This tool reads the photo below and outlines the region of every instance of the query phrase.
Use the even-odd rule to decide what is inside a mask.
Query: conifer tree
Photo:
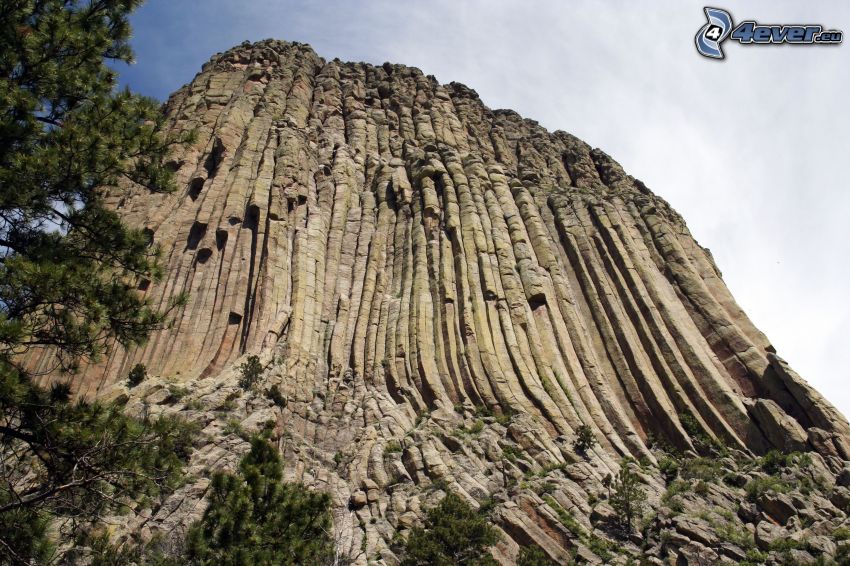
[[[629,532],[631,532],[634,518],[639,516],[643,513],[646,497],[644,490],[640,486],[639,478],[630,468],[628,459],[624,459],[621,463],[620,470],[611,483],[614,492],[610,497],[611,506],[618,512]]]
[[[412,529],[406,544],[402,566],[452,566],[456,565],[475,566],[488,566],[498,564],[486,550],[498,541],[498,533],[488,522],[486,517],[478,513],[462,499],[455,494],[449,493],[438,505],[428,511],[424,528],[416,527]]]
[[[154,309],[135,289],[141,279],[155,280],[162,275],[158,249],[143,230],[128,228],[105,203],[109,188],[128,182],[155,192],[173,189],[172,170],[164,165],[172,145],[192,140],[161,135],[165,119],[157,102],[116,88],[116,74],[106,63],[131,62],[129,15],[139,0],[4,0],[0,9],[0,475],[0,563],[30,564],[58,560],[50,531],[65,535],[97,522],[103,514],[174,487],[191,445],[191,430],[174,421],[129,418],[114,404],[87,403],[74,399],[71,387],[57,382],[49,389],[39,386],[21,360],[32,349],[46,349],[54,358],[53,370],[73,371],[81,360],[96,360],[110,344],[135,345],[166,321],[167,312]]]
[[[213,477],[208,497],[209,505],[202,519],[190,529],[188,537],[188,561],[193,564],[215,566],[264,565],[315,565],[332,564],[334,560],[333,528],[329,510],[330,499],[327,494],[312,492],[300,485],[282,482],[282,465],[277,449],[264,438],[256,436],[251,439],[251,450],[240,462],[238,473],[218,473]]]

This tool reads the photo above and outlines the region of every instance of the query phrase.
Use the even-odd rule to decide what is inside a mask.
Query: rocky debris
[[[114,351],[102,364],[82,369],[80,394],[127,399],[127,410],[177,413],[203,424],[202,445],[192,457],[189,483],[157,508],[120,523],[117,530],[143,537],[181,532],[203,510],[203,496],[210,473],[235,466],[250,431],[267,430],[285,458],[287,478],[332,494],[338,552],[356,564],[396,564],[399,540],[448,489],[486,509],[505,536],[493,553],[503,564],[513,564],[522,545],[536,544],[555,561],[621,564],[639,557],[656,565],[839,557],[848,550],[840,539],[847,528],[850,429],[845,419],[783,362],[736,304],[707,250],[698,245],[677,213],[604,153],[561,131],[552,133],[510,111],[489,110],[471,89],[456,83],[441,85],[415,68],[324,60],[303,44],[267,40],[218,54],[165,104],[171,129],[197,131],[197,143],[175,158],[180,191],[155,195],[126,184],[112,192],[109,202],[129,223],[147,229],[162,250],[168,277],[138,287],[156,306],[185,291],[190,297],[171,325],[138,349]],[[603,482],[624,457],[632,457],[649,505],[637,533],[624,533]],[[259,355],[266,370],[254,391],[241,390],[237,367],[250,354]],[[772,450],[805,452],[808,465],[769,461],[753,459]],[[576,455],[570,444],[583,424],[599,442],[584,454]],[[136,362],[147,365],[150,380],[128,391],[123,379]],[[46,361],[33,353],[27,362],[41,368]]]
[[[782,493],[775,493],[771,492],[762,494],[758,499],[758,506],[774,520],[778,523],[784,525],[791,517],[796,515],[797,512],[790,497]]]

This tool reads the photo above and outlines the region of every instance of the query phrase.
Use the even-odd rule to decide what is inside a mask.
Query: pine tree
[[[576,430],[576,437],[573,443],[573,447],[577,454],[582,456],[586,456],[587,451],[597,444],[597,440],[591,428],[586,425],[579,425]]]
[[[139,280],[160,278],[159,250],[144,231],[124,226],[115,212],[105,206],[108,188],[130,182],[155,192],[173,189],[173,172],[164,165],[172,145],[192,140],[161,135],[165,120],[158,102],[116,89],[116,75],[106,62],[131,62],[128,16],[139,0],[4,0],[0,9],[0,462],[4,481],[0,482],[0,563],[42,563],[56,558],[46,536],[52,524],[60,526],[60,536],[98,521],[102,514],[173,487],[191,444],[191,429],[171,420],[130,420],[117,405],[74,401],[70,386],[57,383],[49,390],[39,386],[21,363],[21,354],[42,347],[55,356],[55,369],[71,371],[83,360],[96,360],[111,343],[137,344],[166,321],[167,312],[154,309],[135,289]]]
[[[255,355],[250,355],[245,362],[238,367],[240,374],[238,383],[243,389],[248,390],[253,389],[260,379],[264,368],[260,362],[259,357]]]
[[[631,533],[633,519],[642,515],[646,498],[646,494],[640,486],[639,477],[630,469],[630,460],[624,459],[621,463],[620,470],[611,483],[614,490],[610,497],[611,506],[619,513],[627,529]]]
[[[262,437],[256,436],[251,439],[251,450],[240,462],[238,473],[218,473],[213,476],[208,497],[209,505],[202,519],[190,529],[188,537],[188,559],[192,564],[221,566],[256,565],[294,565],[307,564],[319,566],[334,563],[334,547],[331,516],[329,511],[330,499],[327,494],[311,492],[301,485],[282,482],[282,467],[280,457],[275,447]]]
[[[488,522],[485,516],[478,513],[457,495],[449,493],[438,505],[428,511],[425,522],[425,528],[416,527],[412,529],[405,547],[402,566],[452,566],[456,565],[475,566],[488,566],[498,564],[486,550],[498,541],[498,533]]]

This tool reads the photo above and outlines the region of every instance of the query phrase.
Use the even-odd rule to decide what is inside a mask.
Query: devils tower
[[[197,131],[197,141],[172,161],[181,188],[172,194],[154,194],[129,186],[114,190],[110,203],[130,225],[144,227],[163,251],[167,276],[162,282],[138,281],[138,290],[162,306],[182,292],[189,295],[171,325],[136,350],[113,349],[103,362],[83,369],[81,394],[128,400],[128,409],[181,414],[204,425],[205,444],[193,456],[189,482],[160,507],[122,524],[127,533],[175,533],[200,515],[210,471],[233,466],[247,446],[236,429],[254,430],[271,421],[289,478],[333,495],[337,555],[356,564],[397,564],[397,542],[448,490],[487,508],[502,537],[492,554],[503,564],[514,564],[520,546],[537,545],[556,563],[702,563],[832,558],[847,550],[836,533],[850,526],[850,429],[845,419],[784,362],[731,296],[710,253],[693,239],[679,214],[603,152],[562,131],[551,132],[509,110],[489,110],[471,88],[455,83],[443,85],[413,67],[325,61],[307,45],[268,40],[216,54],[190,83],[172,95],[165,107],[173,131]],[[603,480],[629,456],[647,494],[647,510],[635,534],[618,537],[608,526],[617,519]],[[264,366],[260,389],[279,388],[283,403],[239,388],[237,365],[257,354]],[[152,377],[131,392],[122,379],[136,363],[144,363]],[[589,428],[597,442],[581,455],[574,448],[578,428]],[[761,466],[768,453],[785,455],[778,466]]]

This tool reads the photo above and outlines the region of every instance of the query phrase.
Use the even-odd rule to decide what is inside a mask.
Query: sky
[[[850,415],[850,205],[847,180],[850,151],[850,112],[846,104],[850,75],[850,46],[744,46],[726,41],[724,61],[709,60],[697,54],[693,38],[705,21],[703,3],[691,1],[516,1],[470,0],[407,1],[205,0],[150,0],[132,18],[136,64],[122,70],[122,81],[136,91],[164,100],[168,94],[191,80],[210,56],[245,41],[272,38],[309,43],[322,57],[379,64],[388,61],[417,67],[444,83],[457,80],[476,90],[490,108],[510,108],[551,130],[565,130],[606,152],[678,210],[701,245],[709,248],[738,302],[789,363],[846,415]],[[850,3],[842,1],[712,0],[711,5],[729,10],[735,21],[752,20],[767,24],[818,24],[850,33]]]

